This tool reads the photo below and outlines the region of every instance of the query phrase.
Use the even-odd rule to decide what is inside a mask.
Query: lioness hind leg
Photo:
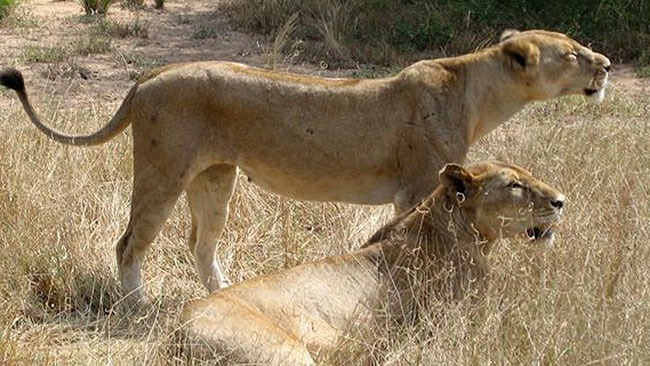
[[[304,344],[291,333],[286,331],[257,308],[235,294],[227,291],[217,292],[208,297],[191,301],[184,306],[181,315],[181,325],[178,329],[175,338],[178,342],[172,349],[179,356],[190,364],[194,362],[202,364],[236,365],[299,366],[314,365],[314,361]]]
[[[128,297],[128,302],[137,306],[145,301],[141,271],[141,263],[148,248],[158,234],[169,215],[182,191],[176,184],[174,189],[166,188],[160,179],[134,179],[134,189],[132,200],[130,221],[123,235],[116,245],[116,253],[119,276],[123,295]],[[160,183],[155,185],[149,182],[155,182]]]
[[[192,217],[192,233],[190,237],[189,246],[194,256],[196,266],[200,279],[209,292],[228,286],[229,282],[222,270],[219,262],[215,255],[217,237],[222,231],[228,216],[229,202],[233,192],[236,179],[236,167],[231,165],[214,165],[197,175],[188,186],[186,190]]]

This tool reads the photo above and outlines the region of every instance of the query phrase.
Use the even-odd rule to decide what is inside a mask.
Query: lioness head
[[[604,97],[604,92],[611,66],[610,60],[602,54],[594,52],[576,41],[561,33],[539,30],[522,31],[510,30],[503,33],[500,45],[510,69],[523,79],[527,95],[531,100],[540,100],[561,95],[579,94],[596,101],[601,101]]]
[[[534,241],[550,246],[553,241],[553,226],[560,221],[564,200],[564,195],[534,177],[522,168],[497,161],[486,161],[464,168],[455,164],[448,164],[440,171],[440,182],[445,188],[446,194],[464,215],[475,230],[488,240],[522,234]]]

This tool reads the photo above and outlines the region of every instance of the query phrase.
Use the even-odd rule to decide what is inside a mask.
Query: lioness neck
[[[415,287],[437,298],[452,299],[460,299],[475,289],[480,289],[487,275],[487,258],[492,242],[481,236],[470,224],[459,209],[443,195],[440,188],[435,194],[416,207],[405,213],[386,226],[371,238],[366,246],[381,246],[386,267],[385,272],[391,274],[391,281],[402,300],[414,297]]]
[[[437,197],[429,197],[409,212],[402,224],[403,228],[399,230],[405,235],[404,248],[409,253],[419,251],[427,257],[432,258],[446,258],[452,253],[456,253],[460,250],[475,250],[480,247],[474,254],[483,253],[490,242],[474,229],[460,210],[453,203],[448,201],[446,196],[441,195]]]
[[[499,47],[490,47],[482,51],[457,57],[438,59],[433,61],[441,65],[450,72],[459,75],[459,80],[464,80],[466,93],[464,92],[462,104],[466,106],[464,122],[467,133],[467,144],[473,144],[482,137],[493,130],[523,108],[531,99],[522,92],[521,81],[516,79],[516,75],[505,61]]]

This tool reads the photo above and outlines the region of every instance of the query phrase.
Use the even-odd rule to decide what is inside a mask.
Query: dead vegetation
[[[637,365],[650,361],[650,265],[650,248],[646,243],[650,233],[649,97],[638,89],[631,93],[616,73],[605,103],[594,106],[577,97],[535,104],[472,148],[469,161],[493,157],[521,164],[568,195],[565,217],[557,233],[555,248],[544,251],[513,241],[500,241],[492,255],[493,278],[480,316],[471,315],[464,303],[444,309],[445,316],[412,329],[406,328],[373,344],[352,340],[342,343],[339,354],[322,356],[322,364],[351,364],[370,358],[380,365],[554,364]],[[116,289],[113,247],[126,223],[131,180],[131,149],[129,133],[104,146],[93,148],[69,148],[52,143],[32,128],[13,94],[0,90],[0,252],[0,304],[0,364],[31,365],[143,364],[164,365],[171,361],[164,348],[175,328],[176,313],[184,301],[203,294],[185,246],[190,224],[185,202],[179,203],[145,262],[149,297],[154,300],[146,312],[133,316],[122,311]],[[132,83],[130,74],[160,62],[221,58],[266,65],[273,59],[277,67],[306,72],[324,72],[316,65],[286,65],[271,56],[272,44],[236,32],[214,13],[208,2],[166,3],[164,15],[145,8],[138,15],[147,25],[148,37],[111,37],[111,48],[102,54],[67,54],[63,60],[40,63],[21,57],[27,48],[66,44],[93,27],[70,19],[82,14],[78,4],[72,4],[75,10],[61,13],[70,2],[25,1],[11,25],[0,28],[5,63],[20,66],[33,89],[32,99],[40,114],[65,132],[88,132],[108,120]],[[345,253],[357,247],[391,215],[391,208],[297,202],[264,193],[240,178],[232,204],[233,211],[219,245],[222,260],[232,279],[239,281],[325,255]],[[79,68],[52,80],[44,76],[56,64]],[[135,13],[115,7],[115,18],[127,25],[135,19]],[[199,25],[213,30],[214,37],[191,37]],[[32,40],[43,33],[43,41]],[[88,70],[84,79],[79,70]]]

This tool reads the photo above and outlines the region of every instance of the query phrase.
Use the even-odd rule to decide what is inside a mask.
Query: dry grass
[[[469,161],[496,157],[528,167],[539,177],[562,189],[569,199],[554,249],[543,251],[516,240],[499,242],[492,256],[493,278],[480,315],[461,303],[441,310],[445,317],[386,335],[370,335],[367,341],[347,340],[336,354],[322,356],[325,365],[355,364],[370,359],[382,365],[641,365],[650,363],[650,247],[646,244],[650,229],[650,139],[650,106],[647,95],[628,95],[614,87],[604,103],[595,107],[575,97],[533,105],[472,148]],[[144,263],[144,274],[151,305],[144,314],[128,315],[121,309],[115,277],[114,245],[126,225],[131,187],[131,141],[128,133],[99,148],[74,148],[57,145],[40,134],[30,124],[12,92],[0,91],[0,228],[0,305],[0,365],[165,365],[171,361],[163,348],[173,330],[179,306],[190,298],[203,295],[186,244],[190,224],[186,204],[181,199]],[[232,279],[239,281],[322,256],[350,252],[391,216],[391,208],[297,202],[262,192],[242,179],[232,201],[232,213],[219,245],[219,254]],[[88,132],[105,123],[118,105],[99,91],[80,88],[76,82],[49,81],[33,82],[33,102],[42,116],[64,131]],[[333,45],[338,36],[330,32]]]
[[[470,160],[498,157],[529,167],[535,174],[561,188],[570,199],[555,248],[543,252],[518,241],[502,241],[493,254],[494,276],[482,316],[469,312],[463,304],[451,306],[437,326],[426,322],[416,329],[404,329],[388,339],[380,335],[380,342],[346,342],[342,353],[322,361],[326,364],[354,363],[358,358],[368,358],[368,350],[380,348],[384,351],[371,353],[378,363],[387,365],[548,364],[643,364],[650,361],[650,305],[648,236],[650,209],[647,178],[650,174],[648,105],[646,98],[629,96],[614,90],[603,104],[595,107],[576,97],[532,106],[473,148]],[[0,247],[4,254],[1,258],[0,300],[5,308],[0,318],[0,364],[165,364],[170,358],[160,350],[173,330],[178,305],[191,297],[203,295],[185,245],[189,223],[184,201],[180,203],[148,256],[144,269],[150,297],[154,301],[148,313],[130,317],[120,309],[114,277],[113,245],[126,224],[130,186],[130,140],[127,135],[99,148],[69,148],[53,144],[29,126],[22,110],[8,93],[3,91],[1,111],[0,174]],[[297,202],[264,193],[240,179],[233,202],[233,212],[218,250],[233,279],[238,281],[321,256],[348,252],[356,247],[391,214],[389,208]],[[86,96],[73,94],[86,108],[60,111],[72,95],[61,95],[45,89],[48,99],[35,100],[42,115],[67,131],[91,130],[106,120],[116,105],[96,105]]]

